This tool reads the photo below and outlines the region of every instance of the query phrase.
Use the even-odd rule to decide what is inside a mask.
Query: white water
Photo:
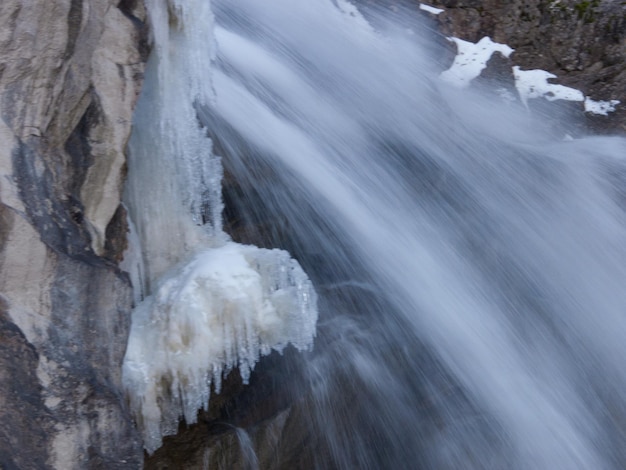
[[[601,469],[626,467],[626,374],[622,365],[626,350],[626,216],[624,203],[626,141],[618,138],[590,138],[560,143],[520,107],[506,107],[473,93],[450,89],[437,78],[441,70],[424,26],[412,22],[413,35],[377,16],[376,29],[342,3],[339,9],[331,0],[214,0],[216,64],[183,76],[192,81],[212,75],[212,98],[195,104],[201,120],[215,138],[231,172],[249,189],[239,211],[251,220],[270,214],[289,221],[287,242],[299,246],[301,261],[327,295],[323,345],[309,365],[313,394],[310,426],[324,437],[329,454],[315,463],[317,468],[414,468],[410,461],[427,468]],[[348,289],[359,291],[353,303],[332,300]],[[210,56],[209,39],[189,45]],[[166,243],[156,232],[143,238],[149,243]],[[170,178],[160,167],[153,178]]]

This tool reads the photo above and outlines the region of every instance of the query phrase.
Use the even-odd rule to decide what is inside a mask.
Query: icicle
[[[198,409],[207,408],[212,386],[219,393],[223,376],[237,366],[245,384],[259,359],[273,350],[282,351],[290,342],[299,350],[311,349],[317,320],[316,295],[311,283],[296,261],[283,251],[262,249],[231,243],[222,229],[221,160],[212,153],[212,143],[198,123],[195,106],[209,104],[213,98],[211,83],[211,64],[214,57],[213,17],[208,0],[149,0],[147,4],[153,30],[154,50],[147,67],[144,90],[136,111],[134,131],[130,141],[129,174],[126,197],[132,219],[137,225],[130,235],[136,238],[129,261],[134,278],[136,300],[149,294],[135,309],[123,371],[123,382],[142,434],[146,450],[151,453],[160,446],[164,435],[175,434],[181,416],[189,423],[195,423]]]
[[[144,434],[144,443],[149,453],[161,446],[161,436],[176,432],[179,416],[183,416],[188,424],[196,422],[197,411],[207,405],[212,382],[218,390],[221,377],[237,366],[245,384],[249,381],[250,374],[261,355],[267,355],[273,350],[281,352],[290,342],[300,351],[311,349],[317,320],[316,295],[311,283],[296,261],[283,251],[262,249],[252,246],[229,243],[224,246],[201,253],[190,262],[174,270],[162,280],[155,293],[138,306],[134,314],[130,340],[123,370],[124,383]]]

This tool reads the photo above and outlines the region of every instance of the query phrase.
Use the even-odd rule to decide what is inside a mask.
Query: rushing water
[[[215,61],[206,74],[214,94],[206,103],[196,102],[197,114],[213,140],[213,153],[222,157],[228,176],[225,204],[235,239],[288,249],[298,259],[320,293],[320,322],[316,351],[307,360],[311,406],[306,422],[324,450],[310,465],[317,468],[600,469],[626,468],[626,212],[626,142],[619,138],[587,138],[561,142],[544,132],[545,127],[519,106],[495,102],[476,93],[451,90],[437,78],[442,66],[426,25],[416,18],[389,19],[370,11],[370,25],[344,2],[325,0],[213,0]]]

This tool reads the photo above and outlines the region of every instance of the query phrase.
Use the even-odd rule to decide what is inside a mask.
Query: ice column
[[[136,110],[133,133],[129,145],[129,175],[125,198],[133,225],[131,249],[126,254],[135,285],[137,305],[134,312],[128,346],[123,366],[123,383],[143,437],[146,450],[151,453],[161,445],[163,436],[175,433],[181,416],[190,424],[195,422],[198,410],[207,407],[212,387],[219,392],[223,376],[237,366],[245,383],[259,358],[275,350],[281,352],[289,344],[302,351],[312,347],[317,319],[316,294],[310,281],[297,262],[286,251],[261,249],[231,242],[222,229],[221,160],[212,153],[212,144],[197,121],[195,105],[209,105],[213,99],[210,76],[213,56],[213,19],[209,0],[148,0],[147,5],[153,33],[154,49],[147,66],[144,89]]]

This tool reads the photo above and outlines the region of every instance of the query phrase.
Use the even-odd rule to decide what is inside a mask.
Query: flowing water
[[[594,137],[562,142],[545,132],[545,125],[519,106],[496,102],[478,93],[453,90],[437,78],[443,65],[427,22],[403,12],[394,19],[372,10],[366,20],[344,1],[306,0],[212,0],[214,42],[190,44],[214,59],[204,72],[213,96],[194,102],[196,112],[227,172],[224,206],[234,239],[288,249],[309,275],[319,295],[320,319],[315,349],[306,359],[308,381],[302,385],[312,402],[306,422],[322,450],[310,468],[599,469],[626,468],[626,140]]]

